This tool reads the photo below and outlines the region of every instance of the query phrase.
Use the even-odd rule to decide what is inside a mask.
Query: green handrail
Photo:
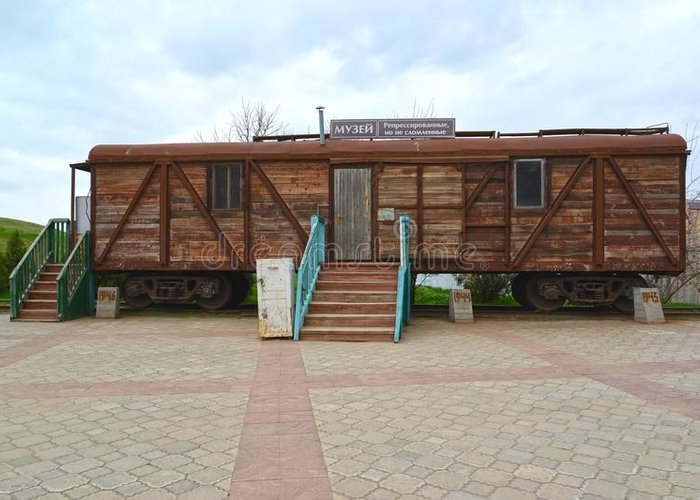
[[[10,275],[10,318],[14,320],[18,316],[21,305],[46,264],[53,263],[63,263],[68,255],[70,246],[70,221],[66,219],[52,219],[42,230]]]
[[[399,220],[400,228],[400,263],[398,274],[395,327],[394,332],[394,342],[398,343],[401,338],[403,327],[410,323],[410,299],[411,277],[411,268],[409,252],[410,248],[410,218],[406,215],[402,215]]]
[[[64,266],[57,278],[57,310],[58,316],[61,321],[92,314],[94,295],[94,283],[93,276],[90,270],[90,232],[86,231],[81,237],[73,249]]]
[[[302,326],[309,307],[321,266],[325,260],[325,242],[326,230],[325,221],[319,216],[313,215],[311,218],[311,228],[308,241],[298,270],[293,337],[294,340],[299,340]]]

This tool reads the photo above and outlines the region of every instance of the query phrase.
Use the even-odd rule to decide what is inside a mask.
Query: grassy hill
[[[0,217],[0,249],[5,250],[7,241],[15,230],[18,230],[22,239],[28,246],[32,243],[43,227],[41,225],[29,222]]]
[[[14,231],[18,229],[21,239],[25,242],[28,248],[44,226],[29,222],[6,218],[0,218],[0,251],[4,252],[7,246],[7,242]],[[0,301],[5,302],[9,296],[9,291],[5,285],[0,292]]]

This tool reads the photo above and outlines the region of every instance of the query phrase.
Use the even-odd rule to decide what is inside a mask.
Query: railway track
[[[604,317],[624,317],[633,316],[633,313],[623,313],[611,307],[606,308],[602,308],[575,306],[565,307],[553,312],[542,312],[530,310],[517,306],[498,306],[476,305],[474,308],[474,313],[482,317],[487,316],[524,316],[548,318],[551,317],[587,317],[591,318]],[[448,306],[438,305],[414,305],[412,308],[412,314],[419,316],[439,316],[448,314]],[[684,316],[696,316],[700,317],[700,307],[696,308],[664,308],[664,315],[669,316],[677,317]]]
[[[533,319],[564,318],[599,318],[632,317],[633,313],[623,313],[611,308],[600,308],[573,306],[563,308],[555,312],[545,313],[529,310],[516,306],[488,306],[478,305],[473,307],[475,314],[482,318],[489,317],[498,318],[517,317],[529,317]],[[238,306],[217,311],[205,311],[195,304],[157,304],[146,310],[138,311],[123,305],[121,310],[131,315],[159,315],[165,313],[186,314],[235,314],[243,316],[257,316],[257,306],[253,304]],[[412,315],[419,317],[433,317],[448,316],[448,306],[438,305],[412,305]],[[665,317],[696,317],[700,320],[700,307],[695,308],[664,308]],[[9,313],[9,303],[0,302],[0,314]]]
[[[481,318],[505,318],[512,317],[516,318],[527,317],[532,319],[573,318],[615,318],[632,317],[634,313],[623,313],[611,308],[600,308],[573,306],[565,307],[557,311],[545,313],[525,309],[518,306],[482,306],[476,305],[473,312]],[[144,311],[134,311],[122,306],[123,310],[129,314],[140,315],[156,315],[164,313],[185,314],[234,314],[244,316],[257,316],[257,306],[253,304],[238,306],[217,311],[204,311],[195,304],[157,304]],[[411,309],[414,316],[421,317],[433,317],[448,316],[448,306],[438,305],[413,305]],[[664,314],[668,317],[700,317],[700,307],[696,308],[664,308]]]

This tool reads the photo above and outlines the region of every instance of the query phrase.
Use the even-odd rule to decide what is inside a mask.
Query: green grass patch
[[[250,284],[250,288],[248,294],[245,299],[240,303],[243,305],[257,305],[257,282],[255,273],[246,273],[246,276]]]
[[[416,305],[448,305],[449,301],[449,290],[421,285],[416,287],[414,300]]]
[[[447,306],[449,303],[449,290],[421,285],[416,287],[415,296],[415,305],[438,305]],[[479,302],[475,302],[475,305],[508,306],[520,306],[510,295],[508,295],[498,297],[494,300],[486,303]]]
[[[28,247],[34,241],[39,233],[44,228],[41,225],[29,222],[6,218],[0,218],[0,249],[4,250],[10,237],[15,230],[19,231],[20,237]]]
[[[691,303],[683,302],[668,302],[663,304],[664,309],[665,308],[679,308],[677,309],[689,308],[693,309],[700,308],[700,304]]]
[[[483,305],[506,306],[521,306],[511,295],[504,295],[506,296],[501,296],[490,302],[486,303],[477,303],[477,305]]]

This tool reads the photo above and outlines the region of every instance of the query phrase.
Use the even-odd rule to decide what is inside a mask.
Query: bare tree
[[[255,102],[242,98],[240,108],[235,111],[230,111],[230,121],[223,127],[214,126],[210,138],[206,138],[201,130],[196,133],[196,140],[200,142],[232,142],[236,141],[243,142],[250,142],[257,136],[284,134],[288,129],[288,124],[280,119],[279,106],[270,109],[261,99]]]
[[[659,288],[663,301],[666,302],[677,296],[698,295],[687,293],[687,288],[700,292],[700,206],[700,172],[696,168],[697,155],[695,151],[700,139],[699,123],[697,120],[693,126],[686,125],[684,133],[691,155],[688,159],[686,170],[686,193],[687,211],[686,230],[687,234],[686,243],[686,255],[687,261],[686,270],[678,276],[670,277],[656,275],[651,277],[652,285]]]
[[[435,107],[434,98],[432,98],[424,105],[419,104],[417,99],[414,98],[414,100],[412,108],[412,112],[409,118],[435,118]],[[400,114],[395,112],[394,115],[395,118],[403,118]]]
[[[700,173],[700,169],[696,169],[696,163],[698,155],[694,153],[700,139],[700,132],[698,129],[700,125],[700,121],[696,121],[692,128],[686,124],[684,136],[687,138],[688,149],[692,151],[691,157],[688,160],[686,171],[686,178],[688,179],[686,196],[688,201],[695,201],[700,200]]]

